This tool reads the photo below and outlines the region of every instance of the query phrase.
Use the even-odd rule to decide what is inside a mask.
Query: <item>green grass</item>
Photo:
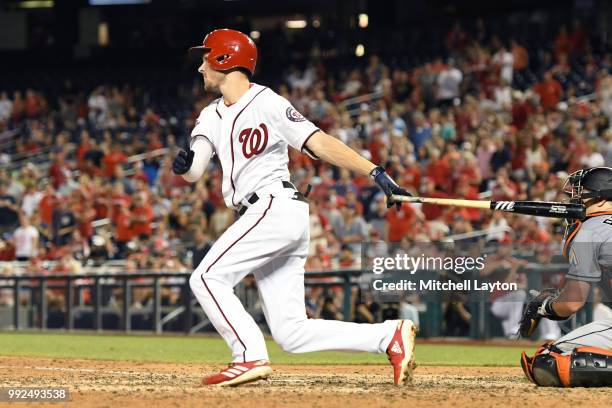
[[[80,334],[13,333],[0,333],[0,356],[5,355],[40,356],[45,357],[113,360],[123,360],[145,362],[193,363],[226,364],[230,359],[229,349],[219,337],[195,336],[191,337],[106,335]],[[519,358],[522,348],[473,345],[455,345],[417,344],[416,355],[419,365],[515,366],[519,365]],[[299,354],[284,353],[274,342],[268,340],[268,348],[272,362],[278,364],[387,364],[386,356],[368,353],[322,352]]]

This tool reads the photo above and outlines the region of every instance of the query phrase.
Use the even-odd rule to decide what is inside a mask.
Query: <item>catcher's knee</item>
[[[564,354],[551,343],[547,343],[537,350],[533,357],[528,357],[524,351],[521,356],[521,366],[528,379],[535,384],[541,386],[566,387],[591,387],[612,386],[612,351],[595,347],[577,347],[569,354]]]

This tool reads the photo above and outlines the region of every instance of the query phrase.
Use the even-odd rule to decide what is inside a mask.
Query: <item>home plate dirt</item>
[[[520,368],[439,366],[420,367],[416,370],[413,385],[399,388],[392,385],[391,367],[374,365],[316,366],[274,366],[275,372],[269,380],[234,388],[212,388],[199,386],[202,375],[216,371],[222,367],[210,365],[139,363],[120,361],[67,360],[29,357],[0,357],[0,387],[16,386],[45,387],[67,387],[70,391],[70,402],[50,404],[44,406],[95,407],[206,407],[223,407],[250,406],[273,407],[305,406],[322,407],[399,406],[437,407],[510,406],[567,407],[571,406],[610,407],[612,403],[612,393],[609,388],[593,389],[578,388],[566,389],[536,388],[525,380]],[[23,407],[25,403],[3,405]]]

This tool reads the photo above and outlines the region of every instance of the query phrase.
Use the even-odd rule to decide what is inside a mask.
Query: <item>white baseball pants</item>
[[[329,350],[364,351],[384,353],[395,331],[396,321],[388,321],[377,324],[364,324],[307,318],[304,300],[304,266],[308,252],[309,236],[308,203],[292,199],[295,190],[283,188],[280,182],[273,187],[258,191],[259,200],[254,204],[219,238],[191,276],[190,283],[191,289],[214,326],[232,350],[233,362],[244,362],[269,359],[263,335],[254,320],[246,311],[232,288],[249,273],[253,273],[258,286],[265,316],[274,339],[284,351],[296,353]]]

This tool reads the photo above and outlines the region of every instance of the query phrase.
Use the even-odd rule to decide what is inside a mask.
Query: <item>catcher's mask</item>
[[[608,200],[612,199],[612,168],[608,167],[596,167],[592,168],[579,170],[569,175],[564,184],[563,188],[563,192],[569,196],[571,203],[585,204],[587,207],[602,200]]]
[[[584,204],[587,208],[592,205],[603,200],[612,200],[612,168],[608,167],[596,167],[592,168],[579,170],[569,175],[563,186],[563,192],[568,195],[570,203]],[[566,220],[566,232],[565,234],[566,242],[569,238],[574,236],[580,226],[582,220]]]

